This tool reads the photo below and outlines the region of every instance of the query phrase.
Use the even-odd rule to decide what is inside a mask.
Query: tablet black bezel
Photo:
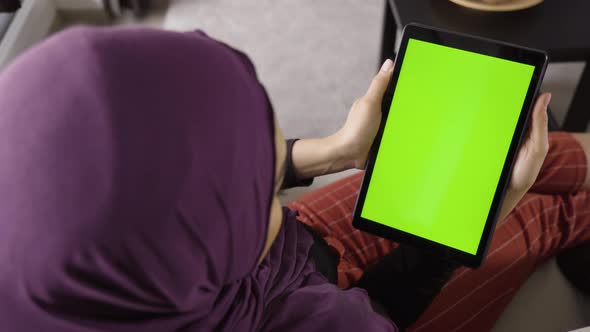
[[[425,249],[439,252],[446,257],[466,266],[476,268],[480,266],[484,259],[495,227],[497,218],[510,177],[514,160],[526,128],[535,97],[538,93],[546,68],[548,60],[547,54],[542,51],[469,35],[447,31],[412,23],[404,27],[399,50],[395,59],[393,73],[382,103],[382,121],[379,129],[370,151],[364,176],[353,214],[353,226],[359,229],[385,238]],[[415,39],[523,63],[529,64],[535,67],[531,81],[518,120],[496,190],[477,251],[474,255],[384,225],[361,217],[360,213],[363,206],[384,128],[387,121],[389,109],[400,72],[409,38]]]

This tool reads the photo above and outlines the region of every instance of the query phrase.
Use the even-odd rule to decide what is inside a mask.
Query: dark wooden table
[[[381,53],[381,60],[392,56],[395,47],[396,31],[411,22],[420,23],[445,29],[477,35],[544,50],[548,52],[551,62],[585,61],[586,65],[578,84],[577,89],[564,122],[562,129],[570,131],[585,131],[590,120],[590,0],[546,0],[539,5],[525,10],[510,12],[486,12],[465,8],[446,0],[386,0],[386,4]]]

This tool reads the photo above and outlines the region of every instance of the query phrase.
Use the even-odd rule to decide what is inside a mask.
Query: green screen
[[[409,39],[405,55],[363,207],[361,213],[362,217],[471,254],[476,253],[515,128],[534,70],[533,66],[413,39]]]

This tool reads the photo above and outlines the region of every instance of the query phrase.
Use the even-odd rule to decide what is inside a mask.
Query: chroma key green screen
[[[517,122],[534,70],[534,66],[413,39],[409,39],[396,88],[361,214],[363,218],[472,254],[476,253]]]

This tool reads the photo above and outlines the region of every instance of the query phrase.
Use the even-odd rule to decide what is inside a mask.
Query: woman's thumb
[[[393,60],[387,59],[383,64],[378,72],[373,79],[367,91],[366,96],[369,100],[373,102],[380,103],[386,90],[393,71]]]
[[[534,144],[546,151],[548,148],[548,121],[547,108],[551,99],[551,93],[543,93],[537,100],[534,107],[532,119],[531,129],[531,133],[530,138],[533,140]]]

